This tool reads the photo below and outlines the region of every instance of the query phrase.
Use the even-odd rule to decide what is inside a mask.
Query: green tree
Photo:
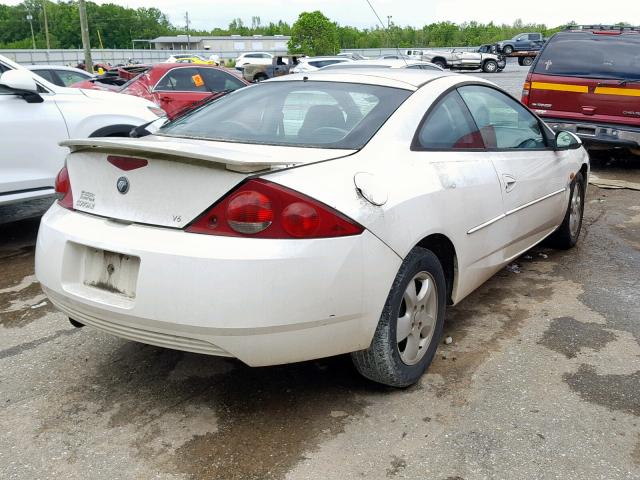
[[[291,38],[288,43],[288,48],[291,53],[303,53],[311,56],[335,54],[339,52],[340,46],[340,42],[338,34],[338,27],[319,11],[301,13],[291,29]]]

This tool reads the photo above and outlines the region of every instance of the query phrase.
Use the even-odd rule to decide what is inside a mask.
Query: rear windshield
[[[163,127],[157,134],[242,143],[254,143],[272,145],[304,146],[324,148],[361,149],[398,107],[411,95],[411,91],[396,88],[349,83],[316,81],[283,81],[269,82],[238,90]]]
[[[542,52],[536,64],[534,72],[539,74],[622,79],[640,79],[640,35],[625,35],[567,34],[554,37]]]

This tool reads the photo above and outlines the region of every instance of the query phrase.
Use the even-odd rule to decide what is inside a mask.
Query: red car
[[[193,105],[213,96],[220,92],[238,89],[250,84],[233,71],[216,66],[172,63],[162,63],[151,66],[138,66],[134,69],[121,68],[114,72],[109,70],[103,79],[98,78],[77,83],[71,86],[78,88],[108,90],[142,97],[152,101],[161,107],[167,114],[170,119],[187,110]]]
[[[610,148],[625,148],[640,156],[640,28],[620,27],[584,26],[574,28],[558,33],[549,40],[532,66],[523,89],[522,102],[530,107],[555,130],[566,130],[576,133],[585,144]]]

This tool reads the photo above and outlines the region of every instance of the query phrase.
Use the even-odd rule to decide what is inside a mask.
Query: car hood
[[[81,92],[87,97],[94,100],[103,101],[113,103],[113,102],[122,103],[130,106],[134,103],[138,102],[140,106],[150,106],[157,107],[154,103],[142,98],[105,90],[85,89],[80,89]]]

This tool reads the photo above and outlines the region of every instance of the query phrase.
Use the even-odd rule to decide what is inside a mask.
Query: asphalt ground
[[[433,364],[418,385],[402,391],[381,387],[359,378],[347,356],[277,367],[250,368],[237,361],[174,351],[122,340],[90,328],[76,329],[46,300],[33,274],[33,256],[39,218],[0,225],[0,479],[306,479],[397,478],[429,480],[525,479],[640,479],[640,192],[626,189],[612,190],[589,187],[582,237],[577,248],[558,252],[542,246],[533,249],[447,313],[446,333],[454,342],[441,345]],[[600,153],[593,167],[600,178],[626,179],[640,184],[640,161]],[[511,65],[504,72],[486,76],[518,97],[526,69]]]

